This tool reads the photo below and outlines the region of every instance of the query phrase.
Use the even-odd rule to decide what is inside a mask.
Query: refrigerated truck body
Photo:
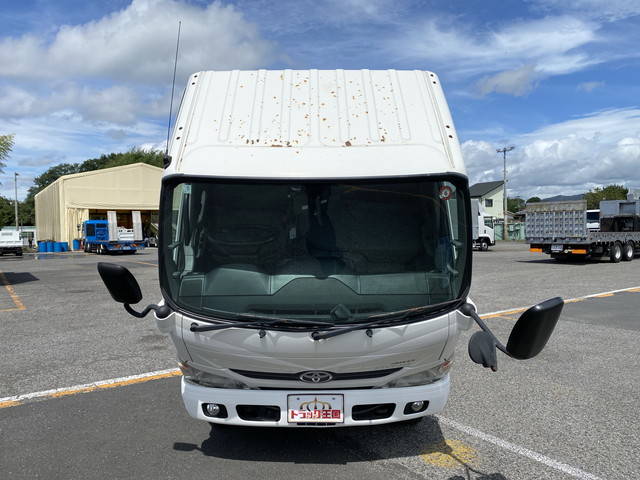
[[[558,260],[565,260],[571,258],[608,258],[611,262],[630,261],[640,252],[640,200],[616,201],[601,201],[600,206],[599,231],[593,231],[589,226],[588,211],[584,200],[559,202],[540,202],[528,204],[526,208],[525,229],[526,240],[530,245],[530,251],[547,254]]]
[[[183,375],[181,386],[184,405],[191,416],[211,423],[242,426],[319,427],[368,425],[415,420],[443,410],[449,394],[451,369],[459,333],[476,322],[482,330],[472,335],[468,350],[473,361],[493,370],[497,368],[496,348],[517,359],[533,358],[544,346],[563,307],[558,297],[529,308],[516,323],[506,347],[492,334],[469,299],[472,244],[469,187],[459,142],[438,77],[430,71],[263,70],[198,72],[189,77],[165,161],[161,194],[158,256],[162,301],[140,310],[141,290],[132,274],[124,266],[101,262],[97,268],[112,297],[136,318],[154,311],[158,328],[172,338]]]

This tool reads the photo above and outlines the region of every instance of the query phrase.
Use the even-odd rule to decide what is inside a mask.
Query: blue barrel
[[[53,242],[53,252],[61,252],[62,250],[62,242]]]
[[[54,242],[52,241],[47,241],[46,244],[47,245],[46,250],[48,252],[53,252],[54,250]]]
[[[45,241],[38,241],[38,252],[43,253],[47,251],[47,242]]]
[[[74,239],[72,242],[73,250],[80,250],[80,240],[78,239]]]
[[[61,242],[62,252],[68,252],[69,250],[69,246],[68,242]]]

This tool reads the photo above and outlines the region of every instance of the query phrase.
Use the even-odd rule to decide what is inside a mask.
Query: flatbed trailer
[[[569,202],[543,202],[527,205],[526,226],[525,224],[526,240],[530,247],[530,251],[548,254],[553,258],[560,260],[572,258],[608,258],[611,262],[630,261],[640,253],[640,231],[605,231],[591,232],[587,227],[587,213],[585,201],[573,201]]]

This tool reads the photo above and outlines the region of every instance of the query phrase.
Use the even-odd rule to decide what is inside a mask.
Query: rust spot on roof
[[[281,144],[272,144],[271,147],[283,147],[283,145]]]
[[[345,146],[349,147],[352,146],[351,142],[347,140],[345,143]]]

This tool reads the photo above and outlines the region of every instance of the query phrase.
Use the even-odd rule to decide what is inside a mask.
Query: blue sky
[[[501,179],[502,161],[494,150],[505,143],[517,146],[509,158],[510,195],[533,196],[578,193],[593,187],[614,182],[640,189],[640,1],[632,0],[427,1],[423,0],[244,0],[211,2],[198,0],[57,0],[4,1],[0,14],[0,133],[15,133],[17,144],[0,178],[0,195],[13,196],[13,171],[20,172],[19,197],[23,197],[33,177],[59,162],[74,162],[135,146],[161,146],[165,135],[176,24],[182,19],[183,29],[178,85],[180,91],[189,72],[207,69],[306,68],[430,69],[439,73],[457,126],[471,182]]]

